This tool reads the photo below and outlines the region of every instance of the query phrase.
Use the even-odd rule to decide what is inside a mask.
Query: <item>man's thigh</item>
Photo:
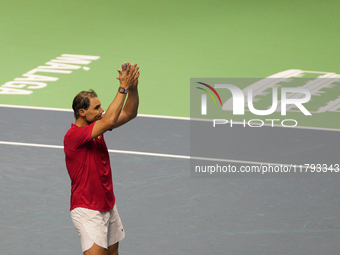
[[[98,246],[103,248],[105,250],[108,248],[107,235],[109,220],[109,214],[103,214],[102,212],[88,209],[84,208],[76,208],[71,211],[71,217],[75,227],[77,229],[81,242],[82,250],[84,253],[92,248],[97,250],[94,243]]]
[[[107,255],[118,255],[119,242],[116,243],[108,247]]]
[[[108,254],[113,255],[118,254],[118,242],[122,240],[125,236],[125,232],[118,213],[117,209],[115,204],[113,209],[109,211],[105,212],[96,211],[84,208],[76,208],[71,211],[72,220],[79,234],[81,241],[82,246],[82,250],[86,255],[99,254]]]
[[[98,246],[95,242],[92,247],[88,250],[84,252],[84,255],[105,255],[109,254],[107,249],[103,248],[104,247]]]
[[[108,247],[108,249],[101,247],[94,243],[92,247],[88,250],[84,252],[84,255],[118,255],[119,242],[116,243]]]

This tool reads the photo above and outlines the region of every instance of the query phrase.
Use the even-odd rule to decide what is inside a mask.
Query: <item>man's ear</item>
[[[80,109],[78,110],[79,116],[85,117],[85,109]]]

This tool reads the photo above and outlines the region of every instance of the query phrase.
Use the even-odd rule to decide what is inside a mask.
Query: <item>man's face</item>
[[[89,125],[90,124],[101,119],[102,114],[104,111],[101,106],[101,103],[97,96],[96,97],[90,98],[90,105],[88,109],[86,110],[85,111],[85,118]]]

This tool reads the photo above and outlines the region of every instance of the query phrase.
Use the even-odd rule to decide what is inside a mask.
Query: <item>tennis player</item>
[[[119,242],[126,236],[115,203],[115,197],[113,191],[112,177],[109,154],[103,135],[106,131],[116,128],[126,123],[136,117],[139,102],[139,98],[137,89],[139,74],[137,64],[132,66],[128,63],[127,65],[122,65],[122,70],[118,70],[119,76],[120,86],[114,99],[102,118],[103,111],[101,103],[96,94],[93,90],[80,92],[73,100],[73,108],[76,121],[67,132],[64,138],[64,148],[66,165],[71,181],[71,217],[75,227],[79,234],[81,242],[82,250],[85,255],[117,255]]]

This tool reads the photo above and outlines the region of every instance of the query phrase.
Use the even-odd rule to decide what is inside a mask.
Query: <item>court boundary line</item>
[[[0,107],[7,108],[16,108],[20,109],[37,110],[53,111],[68,112],[73,112],[73,110],[71,109],[42,107],[29,106],[13,105],[0,104]],[[191,121],[189,120],[200,121],[204,121],[208,122],[212,120],[183,117],[159,115],[139,114],[136,116],[139,117],[156,118],[165,119],[186,120]],[[314,130],[340,132],[340,129],[329,128],[313,127],[303,126],[287,127],[283,127],[279,125],[275,125],[272,127],[282,128],[301,129]],[[233,125],[243,125],[243,122],[233,122]],[[271,127],[273,126],[269,124],[265,124],[262,126],[266,126]]]
[[[168,154],[160,153],[143,152],[135,151],[120,150],[108,149],[109,153],[125,154],[145,156],[160,157],[170,158],[183,159],[196,160],[220,162],[232,163],[243,164],[263,165],[282,166],[291,167],[298,164],[293,164],[275,163],[267,162],[247,161],[243,160],[223,159],[216,158],[198,157],[194,157],[183,155]],[[42,144],[32,143],[14,142],[4,141],[0,141],[0,145],[20,146],[27,147],[49,148],[56,149],[64,149],[64,146],[60,145],[54,145]],[[302,168],[306,168],[306,166],[302,166]]]

